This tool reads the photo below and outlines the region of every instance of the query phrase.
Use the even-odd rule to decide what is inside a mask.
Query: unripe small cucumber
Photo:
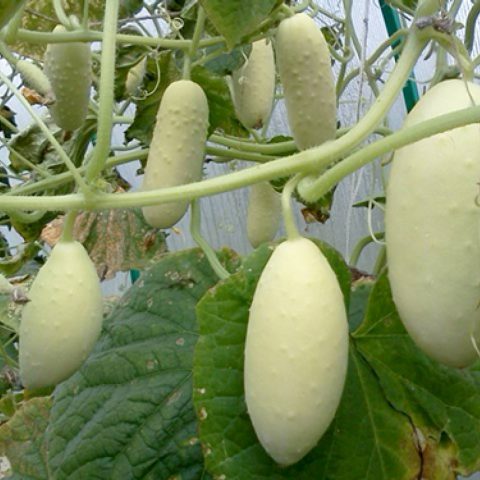
[[[147,57],[145,56],[135,65],[128,71],[126,80],[125,85],[125,89],[128,95],[133,96],[137,95],[139,89],[142,84],[146,71]]]
[[[60,127],[69,131],[79,128],[83,123],[87,114],[92,77],[91,54],[90,45],[86,43],[75,42],[67,43],[48,44],[44,58],[44,70],[51,83],[56,101],[49,108],[54,121]],[[61,26],[56,26],[53,32],[66,32],[65,28]]]
[[[281,216],[281,195],[271,186],[269,182],[261,182],[250,187],[248,208],[247,213],[247,234],[250,244],[255,248],[262,244],[273,240],[279,227]]]
[[[201,179],[208,125],[209,112],[207,99],[201,87],[197,84],[188,80],[174,81],[165,91],[158,112],[144,174],[142,190],[149,190],[176,186],[197,181]],[[158,228],[169,228],[176,224],[184,215],[188,207],[189,201],[177,201],[160,205],[144,207],[143,212],[146,221],[152,226]]]
[[[273,50],[271,42],[263,39],[253,43],[251,53],[243,66],[232,73],[232,85],[233,99],[237,115],[240,121],[248,128],[261,128],[269,118],[273,104],[275,84],[275,67]]]
[[[55,385],[69,377],[79,368],[92,349],[100,333],[103,315],[102,298],[99,281],[95,268],[83,246],[77,242],[59,242],[53,249],[49,257],[38,273],[28,294],[29,301],[24,308],[20,325],[19,339],[19,356],[21,381],[26,388],[32,389]]]
[[[16,65],[17,70],[23,78],[24,83],[32,88],[41,95],[53,101],[54,97],[52,86],[47,76],[39,67],[32,63],[25,60],[19,60]]]
[[[336,101],[335,84],[331,66],[331,60],[326,40],[314,20],[302,12],[284,20],[279,25],[276,36],[276,57],[281,82],[283,87],[288,119],[293,136],[298,148],[302,150],[317,146],[328,140],[334,139],[336,130]]]
[[[480,324],[480,208],[475,202],[479,192],[480,166],[480,126],[473,124],[435,135],[398,150],[395,154],[388,184],[385,223],[388,271],[394,301],[406,329],[417,345],[427,354],[438,361],[453,367],[465,367],[473,363],[478,357],[471,338]],[[464,80],[448,80],[436,85],[423,96],[407,117],[405,128],[444,114],[472,106],[472,97],[476,105],[480,105],[480,86],[468,82],[468,91]]]
[[[279,464],[287,466],[297,462],[313,448],[331,423],[339,403],[345,382],[348,360],[348,328],[344,300],[337,279],[328,262],[315,244],[306,238],[296,238],[282,243],[275,249],[259,279],[250,310],[245,349],[244,385],[247,408],[259,441],[271,457]]]

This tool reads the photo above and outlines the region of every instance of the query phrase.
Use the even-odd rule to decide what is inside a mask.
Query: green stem
[[[204,253],[210,265],[218,277],[222,280],[227,278],[231,275],[223,266],[220,262],[214,251],[205,239],[201,236],[201,218],[200,203],[198,199],[191,202],[191,219],[190,228],[192,236],[194,240]]]
[[[297,174],[288,181],[283,188],[281,200],[283,217],[288,240],[292,240],[300,236],[296,224],[292,206],[292,196],[295,189],[298,184],[299,180],[302,178],[302,174]]]
[[[47,179],[38,181],[33,184],[22,185],[14,188],[10,192],[11,195],[30,195],[36,193],[44,192],[69,183],[73,181],[73,175],[69,172],[64,172],[56,175],[52,175]],[[142,160],[147,158],[148,150],[137,151],[126,154],[110,157],[105,164],[106,169],[129,162],[135,160]],[[78,170],[81,174],[86,170],[86,166],[81,166]],[[1,202],[1,195],[0,197],[0,204]]]
[[[62,1],[60,0],[53,0],[53,5],[55,13],[60,23],[64,25],[69,30],[72,26],[70,20],[66,14],[63,8]]]
[[[472,53],[473,47],[475,36],[475,29],[478,17],[480,14],[480,0],[476,0],[472,6],[467,17],[465,28],[465,45],[469,53]]]
[[[87,0],[83,0],[83,9],[82,22],[82,26],[83,30],[87,30],[88,29],[89,11],[89,1]]]
[[[0,210],[6,211],[17,210],[45,210],[56,211],[61,210],[84,209],[97,210],[117,208],[129,208],[153,205],[181,200],[190,200],[238,189],[265,180],[269,180],[301,172],[317,171],[328,166],[342,156],[341,143],[343,136],[340,140],[325,143],[319,147],[239,171],[193,183],[180,186],[148,191],[111,194],[95,193],[91,202],[86,202],[83,195],[76,194],[53,196],[41,196],[31,197],[6,194],[0,196]],[[322,180],[319,191],[315,191],[313,198],[320,196],[345,176],[378,157],[398,148],[436,134],[472,123],[480,123],[480,105],[440,116],[404,129],[367,146],[325,172],[318,181]]]
[[[255,153],[251,152],[247,152],[233,149],[228,149],[211,146],[206,146],[206,152],[207,154],[225,157],[241,160],[253,161],[263,163],[274,160],[277,157]]]
[[[250,142],[229,138],[216,134],[212,134],[209,138],[209,140],[215,143],[238,150],[244,152],[251,152],[268,155],[283,155],[293,153],[297,151],[297,148],[294,141],[287,141],[276,143],[267,144]]]
[[[378,276],[382,273],[383,270],[386,265],[386,247],[387,246],[383,245],[380,250],[377,257],[373,270],[373,275]]]
[[[184,62],[183,75],[182,74],[183,79],[190,79],[191,67],[193,61],[196,55],[200,40],[202,36],[204,28],[206,17],[204,9],[199,5],[195,27],[191,43],[188,52],[185,56]]]
[[[88,195],[89,189],[83,178],[81,177],[72,161],[49,129],[28,102],[13,84],[7,76],[0,71],[0,79],[11,91],[37,124],[56,151],[61,159],[65,164],[72,174],[75,181],[84,194]]]
[[[17,39],[28,43],[39,44],[55,43],[78,42],[101,42],[103,38],[102,32],[90,30],[86,31],[81,30],[61,33],[42,32],[19,29]],[[191,40],[161,38],[136,35],[118,34],[116,38],[118,44],[127,44],[145,46],[150,46],[156,48],[175,49],[188,50],[192,42]],[[225,43],[223,37],[218,36],[202,39],[199,43],[199,48]]]
[[[46,213],[43,211],[26,212],[20,211],[10,212],[9,217],[21,223],[25,224],[29,224],[38,222]]]
[[[384,154],[433,135],[469,124],[480,122],[480,106],[476,106],[446,114],[401,130],[377,141],[354,153],[325,172],[321,177],[307,185],[299,185],[299,192],[302,198],[310,202],[322,196],[341,180],[358,169]]]
[[[8,48],[4,42],[0,41],[0,55],[4,57],[12,66],[15,66],[18,60],[11,52]]]
[[[360,239],[355,246],[351,253],[349,261],[349,265],[354,267],[357,265],[362,252],[367,246],[375,241],[371,234]],[[376,239],[384,239],[384,232],[375,232],[374,235]]]
[[[106,160],[108,156],[110,147],[112,123],[112,114],[114,103],[115,56],[116,48],[116,35],[119,7],[119,0],[107,0],[105,9],[101,61],[101,68],[99,90],[99,101],[98,120],[96,144],[90,161],[88,165],[86,176],[88,182],[91,182],[98,177],[104,168]]]
[[[77,211],[70,211],[65,215],[63,225],[62,233],[60,241],[65,242],[74,242],[74,232],[75,220],[77,215]]]

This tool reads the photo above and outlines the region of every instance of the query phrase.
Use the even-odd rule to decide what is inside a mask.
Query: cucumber
[[[70,376],[80,367],[92,349],[100,333],[103,315],[102,296],[99,280],[95,268],[83,246],[77,242],[59,242],[53,249],[49,257],[38,273],[28,294],[29,301],[23,309],[19,334],[19,351],[20,377],[25,388],[33,389],[56,385]]]
[[[281,195],[275,191],[269,182],[261,182],[250,187],[247,214],[247,234],[250,244],[255,248],[262,244],[273,240],[279,227],[281,216]]]
[[[478,357],[471,338],[480,321],[480,248],[479,235],[480,208],[474,203],[479,193],[480,163],[477,153],[480,149],[479,125],[470,125],[427,138],[399,150],[395,153],[388,185],[385,223],[388,269],[394,302],[408,332],[415,342],[427,355],[444,364],[455,367],[465,367],[473,363]],[[408,116],[404,126],[411,126],[443,114],[468,107],[472,104],[469,91],[476,105],[480,105],[480,87],[471,83],[466,84],[463,80],[448,80],[440,83],[426,93]]]
[[[236,114],[245,127],[257,129],[262,127],[270,116],[273,104],[275,85],[275,67],[273,49],[271,43],[263,39],[253,43],[251,52],[248,59],[242,67],[232,73],[232,91]]]
[[[182,80],[171,83],[165,91],[157,114],[157,118],[149,151],[141,190],[149,190],[176,186],[201,180],[205,146],[207,137],[209,112],[207,99],[201,87],[197,84],[188,80]],[[179,201],[146,207],[142,210],[146,221],[155,228],[169,228],[176,224],[184,215],[188,207],[189,201]]]
[[[135,65],[128,71],[125,84],[125,89],[127,94],[131,97],[137,95],[142,83],[145,76],[147,64],[147,57],[145,56]]]
[[[90,45],[86,43],[75,42],[71,43],[64,43],[48,44],[44,58],[44,71],[51,83],[56,101],[49,108],[54,121],[60,127],[68,131],[77,130],[83,123],[87,114],[92,77],[91,54]],[[53,32],[66,32],[65,28],[61,26],[56,26]]]
[[[31,62],[24,60],[19,60],[16,65],[16,69],[20,74],[25,84],[32,88],[41,95],[50,101],[54,102],[54,96],[52,86],[48,78],[40,68]]]
[[[310,240],[300,237],[282,243],[275,249],[259,279],[250,310],[245,349],[244,382],[246,403],[253,426],[260,442],[270,456],[280,465],[287,466],[297,462],[313,448],[331,423],[339,403],[345,381],[348,361],[348,326],[343,296],[336,277],[328,262],[315,244]]]
[[[279,25],[276,36],[276,57],[280,78],[283,88],[288,120],[297,147],[302,150],[317,146],[327,141],[335,138],[336,126],[336,101],[335,84],[331,66],[331,60],[326,40],[314,20],[302,12],[284,20]]]

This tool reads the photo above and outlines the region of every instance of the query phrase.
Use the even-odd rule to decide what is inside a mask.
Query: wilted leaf
[[[472,473],[480,468],[480,368],[461,370],[445,367],[430,359],[417,348],[406,332],[399,318],[393,302],[387,277],[383,275],[378,280],[370,296],[364,322],[353,335],[359,351],[369,364],[378,378],[388,400],[395,409],[409,417],[423,438],[424,448],[425,469],[431,472],[431,479],[455,478],[456,473],[466,475]]]
[[[165,237],[164,233],[147,225],[144,219],[140,209],[115,209],[106,211],[94,212],[83,212],[77,216],[74,228],[74,237],[84,245],[96,267],[98,273],[101,278],[113,278],[117,272],[135,269],[141,270],[160,258],[166,251]],[[42,233],[42,239],[52,246],[59,240],[62,230],[63,218],[58,218],[45,227]]]

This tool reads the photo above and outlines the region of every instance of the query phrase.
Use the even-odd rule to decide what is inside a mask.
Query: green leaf
[[[208,292],[196,308],[200,327],[200,337],[195,350],[194,367],[194,402],[200,422],[199,431],[207,468],[215,478],[269,480],[353,480],[410,480],[418,477],[420,470],[420,457],[413,429],[407,417],[391,408],[384,395],[373,372],[351,344],[347,381],[342,400],[333,423],[316,447],[300,462],[288,468],[280,468],[268,456],[258,442],[246,410],[243,387],[243,355],[249,308],[259,276],[269,256],[268,247],[261,247],[246,260],[241,270]]]
[[[256,30],[261,22],[266,19],[273,9],[279,2],[276,0],[231,0],[227,1],[221,0],[200,0],[201,5],[203,6],[210,20],[214,25],[220,34],[224,36],[227,44],[230,49],[239,44],[242,39]]]
[[[205,67],[198,66],[192,69],[191,76],[192,80],[200,85],[203,89],[207,97],[209,106],[209,134],[213,133],[217,128],[223,130],[224,133],[240,137],[247,137],[248,133],[237,118],[235,112],[229,89],[225,79],[221,76],[216,75],[211,72]]]
[[[17,478],[25,480],[44,480],[49,478],[47,464],[47,446],[44,433],[47,427],[51,402],[50,397],[38,397],[24,402],[11,419],[0,427],[0,455],[7,456],[15,473]]]
[[[216,75],[224,76],[230,74],[242,66],[249,55],[251,51],[251,45],[246,45],[235,49],[230,52],[219,53],[219,55],[204,63],[204,67]],[[206,48],[205,55],[213,55],[218,51],[222,51],[222,45],[216,45]]]
[[[186,480],[201,479],[204,470],[202,455],[196,432],[196,421],[192,401],[192,370],[193,348],[197,340],[195,306],[198,300],[217,280],[203,253],[198,250],[191,250],[166,256],[151,269],[145,272],[125,296],[105,322],[103,333],[92,354],[76,374],[57,388],[48,433],[51,471],[56,480],[108,479],[113,480],[138,479],[164,480],[178,478]],[[220,255],[230,269],[235,269],[238,260],[229,251]]]
[[[421,432],[425,442],[425,448],[429,455],[425,457],[425,469],[436,472],[429,479],[443,478],[447,472],[452,476],[444,478],[455,478],[454,473],[469,474],[480,469],[480,369],[461,370],[445,367],[430,359],[419,350],[407,334],[400,320],[392,299],[387,276],[383,275],[377,282],[370,296],[365,321],[354,334],[355,342],[361,354],[368,362],[378,377],[386,396],[395,409],[407,415]]]
[[[145,79],[143,85],[143,89],[147,92],[146,96],[135,101],[136,107],[135,119],[132,124],[127,130],[125,134],[127,141],[137,139],[146,145],[150,143],[159,105],[164,92],[171,82],[180,79],[180,74],[175,65],[175,61],[171,51],[164,51],[159,54],[157,59],[148,58]]]

